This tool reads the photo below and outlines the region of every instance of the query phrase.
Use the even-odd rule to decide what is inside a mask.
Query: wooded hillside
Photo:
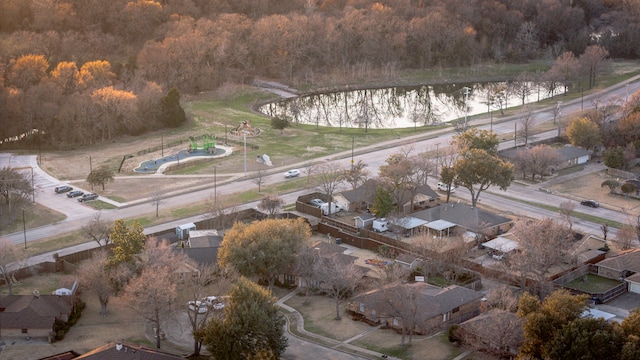
[[[309,82],[330,79],[361,79],[382,73],[391,78],[401,70],[466,65],[489,61],[516,62],[545,57],[551,62],[567,50],[580,55],[590,45],[599,44],[614,58],[635,58],[640,56],[640,2],[633,0],[214,0],[0,0],[0,118],[2,139],[36,129],[47,134],[39,139],[50,145],[65,143],[85,145],[123,134],[140,134],[151,128],[168,125],[159,112],[161,101],[173,87],[183,94],[215,89],[226,82],[249,82],[256,77],[273,78],[292,83]]]

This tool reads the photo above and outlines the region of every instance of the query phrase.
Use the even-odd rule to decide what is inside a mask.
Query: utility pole
[[[558,127],[558,131],[557,135],[559,139],[560,136],[561,134],[561,113],[560,106],[562,102],[560,100],[558,103],[557,101],[557,107]]]
[[[438,177],[438,173],[439,159],[439,144],[441,143],[436,143],[436,167],[435,171],[436,177]]]
[[[351,169],[353,172],[354,168],[354,136],[352,136],[352,141],[351,158]]]
[[[23,228],[24,242],[24,246],[25,250],[27,249],[27,245],[26,228],[25,216],[25,212],[24,208],[22,208],[22,212]]]
[[[91,154],[89,157],[90,169],[91,189],[92,193],[94,191],[93,182],[94,179],[93,178],[94,176],[92,168],[92,159]]]
[[[244,144],[244,174],[246,177],[247,172],[246,155],[247,152],[246,147],[246,132],[247,131],[243,132]]]
[[[465,110],[464,127],[465,132],[467,129],[468,108],[468,97],[470,88],[468,87],[464,87],[463,90],[464,90],[465,98]]]
[[[214,203],[218,202],[217,201],[217,180],[216,171],[216,167],[214,164]]]

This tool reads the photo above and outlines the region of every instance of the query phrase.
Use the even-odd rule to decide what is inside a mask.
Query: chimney
[[[40,295],[39,290],[38,291],[37,289],[33,291],[33,294],[34,298],[39,298]]]
[[[116,342],[116,350],[118,351],[122,350],[123,346],[121,342],[117,341],[119,342]]]

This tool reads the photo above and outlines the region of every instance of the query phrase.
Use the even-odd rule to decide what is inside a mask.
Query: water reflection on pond
[[[479,83],[428,85],[371,89],[365,89],[308,95],[279,101],[260,106],[260,112],[273,117],[285,117],[294,123],[345,128],[402,128],[432,125],[464,117],[466,112],[469,116],[507,108],[541,100],[553,95],[541,86],[533,83],[524,83],[516,88],[507,82],[494,83]]]

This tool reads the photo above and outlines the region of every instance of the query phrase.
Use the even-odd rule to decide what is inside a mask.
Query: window
[[[371,316],[374,320],[376,317],[377,313],[375,309],[372,309],[371,312]]]
[[[289,275],[285,274],[284,277],[284,283],[288,285],[295,285],[296,279],[297,278],[293,275]]]
[[[460,312],[458,311],[460,310],[459,307],[454,307],[456,308],[453,308],[451,312],[454,313]]]
[[[451,312],[445,312],[447,313],[443,313],[443,322],[449,321],[450,320]]]
[[[28,329],[21,329],[21,331],[23,334],[27,334],[28,333]]]
[[[364,313],[365,309],[365,305],[364,303],[360,303],[359,306],[359,311],[362,313]]]
[[[393,321],[393,325],[397,327],[399,326],[399,320],[396,318],[394,318]]]

